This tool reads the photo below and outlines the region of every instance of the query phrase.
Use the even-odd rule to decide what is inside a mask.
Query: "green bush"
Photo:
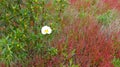
[[[98,22],[103,24],[104,25],[109,25],[114,19],[115,21],[116,15],[116,14],[114,10],[110,10],[106,11],[106,12],[102,14],[97,16],[97,18]]]
[[[45,57],[50,55],[52,56],[57,54],[57,49],[52,47],[51,47],[49,42],[53,39],[55,34],[56,34],[61,30],[59,30],[61,23],[61,16],[64,11],[64,10],[67,6],[68,3],[67,0],[2,0],[0,3],[0,28],[2,28],[2,30],[0,32],[0,60],[8,65],[9,65],[13,62],[15,63],[19,61],[24,63],[26,59],[28,59],[34,57],[35,55],[39,55],[43,56],[44,59]],[[44,25],[47,25],[51,27],[53,31],[52,34],[48,35],[44,35],[40,33],[41,29]]]
[[[116,58],[114,58],[113,61],[114,67],[120,67],[120,59]]]

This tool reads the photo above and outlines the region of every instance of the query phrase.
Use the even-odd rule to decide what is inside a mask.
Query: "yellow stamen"
[[[44,33],[48,33],[48,29],[44,31],[46,32]]]

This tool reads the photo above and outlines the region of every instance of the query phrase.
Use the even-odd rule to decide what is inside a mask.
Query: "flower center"
[[[47,30],[46,28],[45,33],[48,33],[48,29]]]

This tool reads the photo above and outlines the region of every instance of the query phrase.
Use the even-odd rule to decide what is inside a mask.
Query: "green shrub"
[[[108,11],[102,14],[97,16],[97,18],[98,22],[104,24],[102,25],[107,25],[110,24],[114,19],[115,21],[116,15],[115,11],[111,10],[108,10]]]
[[[0,29],[2,28],[2,30],[0,32],[0,60],[8,65],[12,63],[13,62],[15,63],[20,62],[24,63],[26,59],[30,59],[34,57],[36,55],[40,55],[44,57],[45,58],[50,55],[52,56],[57,54],[57,49],[50,46],[49,42],[54,38],[54,35],[58,33],[60,25],[62,12],[63,12],[67,5],[67,1],[65,0],[2,0],[0,3]],[[52,34],[48,35],[44,35],[40,33],[41,29],[44,25],[47,25],[51,27],[53,31]],[[6,28],[3,29],[3,27],[4,27]]]
[[[120,59],[116,58],[114,58],[113,61],[114,67],[120,67]]]

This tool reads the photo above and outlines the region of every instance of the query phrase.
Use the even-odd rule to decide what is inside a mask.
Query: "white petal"
[[[53,33],[52,32],[52,29],[50,27],[48,33],[49,34]]]
[[[46,31],[46,27],[44,27],[46,26],[42,27],[41,32],[42,34],[46,34],[45,29]]]
[[[52,29],[48,26],[43,26],[41,30],[41,33],[44,34],[50,34],[52,31]],[[46,33],[45,30],[48,30],[48,32]]]
[[[42,35],[43,34],[45,34],[47,33],[43,31],[45,30],[41,30]]]

